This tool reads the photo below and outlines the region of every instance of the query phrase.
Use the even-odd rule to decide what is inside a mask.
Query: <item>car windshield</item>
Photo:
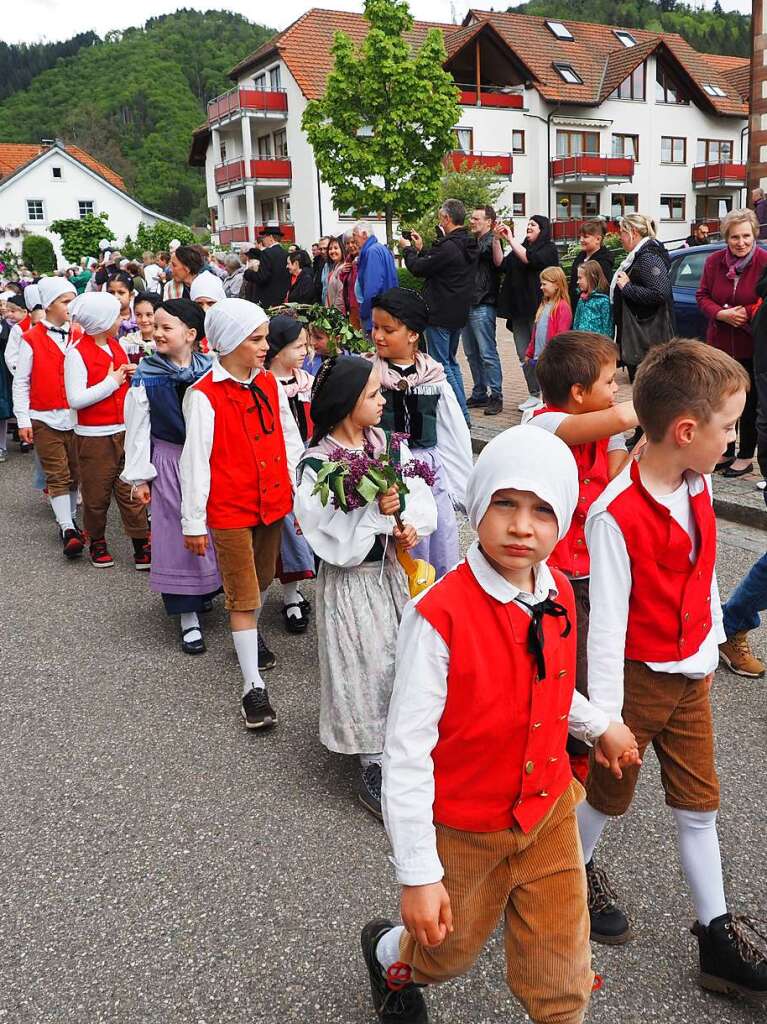
[[[708,252],[692,252],[673,261],[671,274],[673,286],[695,289],[699,286],[706,260],[712,253]]]

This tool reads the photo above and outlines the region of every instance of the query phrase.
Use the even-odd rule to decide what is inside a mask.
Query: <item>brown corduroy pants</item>
[[[77,435],[77,452],[80,469],[81,491],[83,502],[83,524],[91,540],[101,540],[104,536],[108,510],[113,494],[117,503],[125,532],[131,539],[145,539],[149,534],[146,509],[141,503],[131,498],[131,487],[119,479],[124,465],[124,432],[102,436],[89,436]]]
[[[585,873],[574,808],[583,796],[583,788],[574,779],[547,817],[526,835],[517,827],[499,832],[471,833],[436,825],[437,850],[444,870],[443,882],[451,900],[454,930],[437,948],[421,947],[406,931],[400,942],[401,960],[411,965],[416,983],[434,984],[462,975],[471,967],[502,916],[505,920],[504,930],[508,985],[535,1024],[582,1024],[593,985]]]
[[[79,472],[75,436],[73,430],[59,431],[38,420],[32,420],[33,434],[35,449],[46,479],[46,485],[49,497],[60,497],[78,489],[79,482]]]

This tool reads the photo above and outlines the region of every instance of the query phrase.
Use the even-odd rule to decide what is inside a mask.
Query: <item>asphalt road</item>
[[[361,1024],[374,1021],[358,944],[359,929],[371,915],[398,913],[384,832],[353,799],[355,764],[325,751],[317,741],[318,677],[314,632],[290,640],[282,630],[277,594],[271,592],[261,621],[280,662],[268,679],[281,724],[271,735],[248,735],[238,717],[239,677],[222,607],[206,618],[207,655],[194,659],[181,655],[174,627],[129,561],[130,545],[112,523],[113,571],[63,562],[49,510],[31,487],[32,461],[13,452],[0,471],[0,693],[0,1021],[4,1024],[256,1024]],[[595,947],[595,965],[605,978],[587,1019],[595,1024],[753,1024],[764,1017],[746,1005],[701,993],[694,981],[696,944],[688,930],[693,914],[677,862],[670,814],[663,805],[654,757],[649,755],[631,815],[610,827],[600,855],[636,924],[636,940],[619,951]],[[731,907],[767,919],[765,823],[767,684],[718,672],[714,694],[723,803],[720,830]],[[497,934],[469,977],[428,993],[432,1021],[453,1024],[524,1021],[526,1017],[504,988],[502,947]],[[767,544],[767,533],[723,527],[718,571],[726,594]],[[767,657],[767,640],[762,632],[755,637],[757,651]]]

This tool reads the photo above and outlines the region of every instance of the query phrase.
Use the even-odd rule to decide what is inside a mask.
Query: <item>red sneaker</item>
[[[134,565],[136,570],[149,570],[151,567],[151,544],[149,540],[144,541],[134,541]]]
[[[114,561],[107,548],[106,542],[104,538],[97,540],[92,540],[90,544],[90,557],[92,565],[98,568],[114,566]]]
[[[85,541],[77,529],[67,529],[63,535],[63,553],[66,558],[73,559],[81,555],[85,545]]]

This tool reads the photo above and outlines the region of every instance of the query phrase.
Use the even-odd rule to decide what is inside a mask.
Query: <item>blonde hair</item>
[[[541,282],[545,281],[553,284],[558,288],[553,300],[542,300],[536,313],[535,320],[537,321],[541,314],[543,307],[547,301],[553,301],[555,308],[561,301],[565,301],[569,307],[571,307],[567,279],[562,269],[558,267],[547,267],[541,272],[539,278]]]
[[[656,238],[656,232],[652,220],[646,216],[641,214],[630,214],[621,218],[619,222],[619,228],[624,231],[637,233],[642,238],[647,237],[652,238]]]
[[[722,219],[720,223],[720,229],[722,237],[726,242],[730,232],[735,225],[747,222],[751,225],[753,234],[755,239],[759,236],[759,222],[754,212],[749,209],[740,209],[728,212]]]

